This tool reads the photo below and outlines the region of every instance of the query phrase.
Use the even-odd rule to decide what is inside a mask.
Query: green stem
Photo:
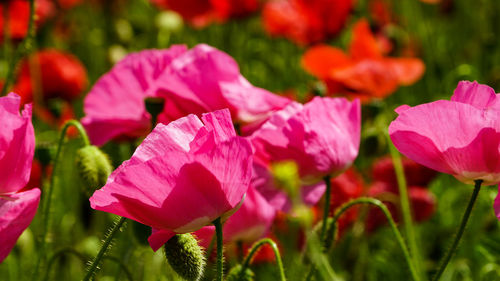
[[[439,280],[451,258],[456,251],[462,236],[465,230],[466,226],[479,193],[482,182],[482,180],[476,180],[474,189],[471,198],[465,211],[463,215],[461,223],[459,228],[455,236],[455,238],[451,247],[443,259],[439,268],[437,272],[432,280],[435,281]]]
[[[47,265],[47,269],[45,273],[45,276],[43,280],[45,281],[49,280],[49,275],[53,264],[59,257],[64,255],[67,254],[71,254],[77,257],[84,263],[86,262],[86,259],[84,255],[75,250],[71,248],[64,248],[54,253],[50,259],[49,260]]]
[[[320,237],[320,240],[323,245],[324,243],[327,226],[327,222],[329,215],[330,210],[331,192],[331,177],[332,176],[328,175],[324,177],[324,179],[326,186],[325,200],[323,213],[322,226]]]
[[[414,259],[415,269],[420,278],[423,276],[421,269],[421,256],[417,241],[416,233],[413,225],[411,208],[408,193],[407,185],[403,167],[400,154],[392,143],[388,134],[386,134],[388,140],[390,152],[392,159],[398,185],[400,204],[403,217],[404,226],[411,254]]]
[[[266,244],[269,244],[273,250],[276,260],[280,275],[280,280],[282,281],[286,281],[286,277],[285,275],[281,257],[279,250],[275,242],[272,240],[268,238],[264,238],[255,243],[246,257],[242,265],[242,269],[240,273],[240,278],[242,277],[241,276],[249,265],[253,258],[253,257],[262,246]]]
[[[84,129],[80,123],[76,120],[70,120],[65,122],[61,130],[60,136],[58,142],[56,153],[53,163],[52,175],[50,181],[48,189],[47,194],[44,200],[42,214],[42,232],[40,240],[40,249],[33,277],[37,278],[39,270],[41,265],[44,261],[46,256],[46,243],[48,232],[50,220],[50,210],[54,187],[58,164],[64,141],[67,131],[71,125],[72,126],[76,127],[80,134],[86,147],[90,144],[88,137]]]
[[[222,226],[220,217],[213,221],[213,223],[215,227],[217,240],[217,269],[216,280],[218,281],[222,281],[223,279],[223,239]]]
[[[326,187],[325,196],[325,200],[323,212],[322,224],[320,236],[321,245],[323,248],[323,252],[326,252],[327,246],[326,248],[327,243],[325,237],[327,236],[325,236],[327,232],[327,223],[329,215],[330,210],[331,192],[331,177],[332,176],[328,175],[324,177],[324,179]],[[316,267],[313,265],[311,265],[309,272],[306,276],[305,280],[308,281],[312,278],[316,271]]]
[[[341,215],[345,212],[351,207],[355,205],[362,204],[368,204],[373,205],[379,208],[384,214],[387,219],[394,234],[402,250],[410,271],[412,278],[416,281],[420,280],[419,276],[416,271],[414,266],[413,261],[410,255],[407,247],[389,211],[385,205],[381,201],[374,198],[361,197],[357,199],[349,201],[338,208],[334,215],[333,220],[330,222],[335,225]],[[329,232],[328,235],[334,235],[334,233]],[[329,229],[336,229],[333,227],[329,227]]]
[[[113,238],[120,228],[124,223],[127,219],[125,217],[121,217],[119,221],[115,223],[111,229],[109,230],[103,243],[97,255],[93,260],[91,263],[87,273],[83,279],[85,281],[87,281],[91,279],[95,273],[101,260],[110,246]]]
[[[24,40],[18,48],[14,52],[9,63],[9,68],[7,74],[0,96],[4,96],[9,88],[11,83],[13,82],[16,65],[22,56],[29,53],[33,44],[35,32],[34,28],[35,12],[35,0],[29,0],[30,7],[30,11],[27,34]]]

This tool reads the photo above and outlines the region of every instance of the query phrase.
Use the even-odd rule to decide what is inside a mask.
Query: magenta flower
[[[262,89],[253,86],[240,74],[238,64],[227,54],[207,45],[200,44],[189,50],[183,45],[175,45],[165,50],[147,50],[128,55],[98,80],[85,99],[84,104],[85,117],[81,120],[94,144],[101,145],[111,139],[123,136],[136,137],[146,135],[150,127],[151,116],[147,113],[144,104],[144,99],[148,97],[162,97],[165,101],[164,109],[158,118],[159,123],[167,123],[189,114],[199,114],[229,107],[235,121],[244,124],[265,120],[273,110],[281,109],[291,101]]]
[[[153,233],[148,240],[155,251],[176,233],[184,233],[196,231],[221,216],[229,216],[240,203],[249,186],[252,174],[252,150],[249,141],[236,135],[232,124],[229,110],[225,109],[202,115],[202,121],[194,115],[189,115],[165,125],[159,124],[137,149],[131,159],[126,161],[111,174],[105,186],[94,193],[90,200],[92,208],[132,219],[153,228]]]
[[[0,118],[2,125],[2,130],[0,130],[0,238],[0,263],[4,260],[13,248],[17,240],[24,230],[28,227],[36,212],[40,197],[40,190],[36,188],[27,191],[19,192],[28,182],[29,180],[35,145],[34,130],[31,121],[31,105],[26,105],[21,115],[19,112],[21,98],[15,94],[12,93],[5,97],[0,97]]]
[[[473,184],[475,180],[483,180],[483,185],[491,185],[500,183],[500,96],[490,87],[473,82],[462,81],[458,85],[450,101],[442,100],[420,105],[414,107],[402,106],[395,110],[400,115],[389,125],[389,134],[394,144],[401,153],[420,164],[443,173],[451,174],[461,181],[466,183]]]
[[[298,164],[300,176],[305,183],[316,183],[323,177],[327,175],[335,175],[343,171],[350,166],[358,153],[360,138],[361,115],[359,99],[352,102],[342,98],[316,98],[304,105],[295,102],[290,104],[284,109],[273,114],[251,137],[252,143],[255,147],[257,157],[269,162],[292,160]]]

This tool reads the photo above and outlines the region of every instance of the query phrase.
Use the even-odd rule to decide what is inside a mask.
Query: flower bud
[[[164,245],[165,256],[173,270],[181,277],[186,280],[193,281],[199,280],[202,277],[204,268],[206,264],[205,261],[204,252],[201,246],[199,246],[197,239],[191,234],[187,233],[185,234],[177,234],[167,241]]]
[[[98,147],[94,146],[85,146],[77,151],[76,159],[76,163],[80,176],[84,183],[84,193],[90,197],[94,191],[101,187],[105,185],[108,177],[112,173],[113,168],[109,159],[107,155],[102,152]]]
[[[243,273],[242,270],[242,266],[243,265],[239,264],[230,269],[230,270],[226,278],[226,281],[251,281],[255,280],[255,275],[251,269],[247,267],[244,271]]]

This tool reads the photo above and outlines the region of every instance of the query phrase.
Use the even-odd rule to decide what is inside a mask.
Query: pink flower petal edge
[[[0,237],[3,237],[0,240],[0,263],[6,258],[14,246],[18,238],[29,225],[34,217],[37,210],[40,198],[40,190],[36,188],[30,190],[5,196],[0,196]]]
[[[26,185],[29,179],[34,152],[35,144],[34,130],[31,121],[32,109],[31,104],[26,105],[20,115],[19,110],[21,99],[18,95],[11,93],[4,97],[0,97],[0,120],[2,120],[2,128],[0,132],[0,195],[5,194],[10,194],[18,191]]]
[[[399,111],[399,116],[389,125],[389,134],[394,144],[401,153],[418,163],[440,172],[451,174],[461,181],[471,184],[476,180],[483,180],[483,185],[490,185],[500,183],[500,131],[499,112],[489,106],[497,99],[491,88],[474,83],[460,82],[452,101],[446,101],[442,100],[405,109]]]

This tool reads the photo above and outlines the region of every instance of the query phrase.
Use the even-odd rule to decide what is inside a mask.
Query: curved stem
[[[35,23],[34,25],[35,15],[35,0],[29,0],[30,7],[30,11],[27,34],[24,40],[18,48],[14,52],[9,63],[9,68],[7,74],[0,96],[4,96],[7,92],[11,83],[13,82],[15,70],[17,64],[20,58],[25,54],[29,53],[33,44],[35,31],[34,29]]]
[[[322,226],[320,237],[321,244],[324,246],[325,242],[324,243],[326,232],[327,226],[327,222],[330,210],[331,192],[331,177],[332,176],[328,175],[324,177],[324,179],[326,186],[325,201],[323,213]]]
[[[335,214],[331,223],[336,224],[341,215],[345,212],[351,207],[355,205],[362,204],[368,204],[373,205],[379,208],[384,214],[387,219],[394,234],[402,250],[407,263],[411,273],[413,280],[417,281],[420,280],[419,276],[416,271],[414,266],[413,261],[410,255],[407,247],[389,211],[385,205],[379,200],[372,198],[362,197],[357,199],[349,201],[338,208]],[[330,230],[328,235],[334,235]],[[329,229],[336,229],[333,227],[329,227]]]
[[[398,185],[399,196],[401,209],[403,217],[404,226],[409,246],[414,262],[416,270],[420,277],[422,277],[421,264],[421,256],[419,248],[417,243],[417,239],[413,225],[411,209],[408,193],[407,185],[403,167],[400,154],[392,143],[388,134],[386,134],[387,140],[388,138],[390,152],[392,159]]]
[[[255,243],[246,257],[242,265],[241,275],[242,274],[246,271],[245,270],[249,265],[253,258],[253,257],[261,247],[265,244],[269,244],[273,250],[277,263],[278,269],[279,267],[280,279],[282,281],[286,281],[286,277],[285,275],[281,257],[279,250],[275,242],[272,240],[268,238],[264,238]]]
[[[455,238],[451,247],[443,259],[439,268],[437,272],[432,280],[435,281],[439,280],[451,258],[455,252],[458,246],[465,229],[470,216],[474,205],[479,193],[482,182],[482,180],[476,180],[474,190],[472,194],[471,198],[465,211],[463,215],[461,223],[459,228],[455,236]]]
[[[103,243],[97,255],[93,260],[90,265],[89,269],[83,280],[86,281],[90,280],[91,278],[95,273],[101,260],[104,256],[110,245],[114,236],[119,230],[126,220],[126,218],[125,217],[121,217],[119,221],[115,223],[111,229],[109,230]]]
[[[53,264],[59,257],[64,255],[67,254],[72,254],[79,258],[84,264],[86,260],[86,259],[84,255],[75,250],[71,248],[65,248],[60,250],[53,254],[51,258],[49,260],[47,265],[47,269],[45,273],[45,276],[43,280],[45,281],[49,279],[49,275]]]
[[[46,242],[47,238],[50,219],[50,210],[54,187],[57,168],[65,137],[68,130],[70,126],[76,127],[80,134],[86,147],[90,144],[88,137],[84,129],[80,123],[76,120],[70,120],[65,122],[61,130],[60,136],[58,142],[56,153],[53,163],[52,175],[50,181],[46,197],[44,201],[42,213],[42,232],[40,240],[40,249],[39,254],[34,273],[34,278],[37,278],[40,266],[46,255]]]
[[[223,279],[223,239],[222,226],[220,217],[213,221],[213,223],[215,227],[217,240],[217,269],[216,280],[218,281],[222,281]]]

